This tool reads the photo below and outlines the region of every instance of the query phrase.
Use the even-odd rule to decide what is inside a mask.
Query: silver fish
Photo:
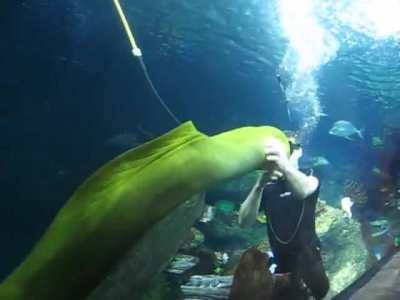
[[[351,122],[343,120],[339,120],[334,123],[332,127],[329,131],[329,134],[337,136],[353,141],[355,139],[351,138],[357,135],[362,139],[363,137],[362,131],[356,128]]]
[[[301,163],[302,168],[321,168],[329,166],[330,164],[329,160],[322,156],[314,156],[316,157],[311,157],[307,159],[303,159],[305,160]]]

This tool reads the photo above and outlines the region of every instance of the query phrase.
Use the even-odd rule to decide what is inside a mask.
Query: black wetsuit
[[[310,195],[302,201],[297,199],[289,192],[285,180],[281,179],[280,180],[267,184],[264,189],[260,209],[264,211],[267,217],[267,232],[277,266],[277,273],[292,273],[295,285],[287,298],[296,297],[292,299],[307,299],[304,288],[301,288],[301,280],[305,283],[316,299],[322,299],[329,289],[329,282],[324,270],[320,254],[320,242],[316,234],[315,227],[315,211],[319,193],[319,187]]]

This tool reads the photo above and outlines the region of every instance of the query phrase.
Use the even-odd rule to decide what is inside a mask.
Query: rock
[[[182,254],[178,254],[173,260],[170,264],[166,271],[168,273],[179,275],[183,274],[198,264],[200,260],[196,257],[188,255]]]
[[[150,284],[152,279],[164,269],[170,260],[176,253],[184,237],[188,235],[192,226],[195,221],[201,214],[205,205],[204,198],[204,194],[200,194],[194,196],[189,200],[179,206],[170,214],[163,219],[150,229],[120,261],[105,279],[98,286],[86,300],[112,300],[117,299],[122,300],[141,299],[142,295]]]
[[[195,275],[190,278],[189,282],[181,286],[181,289],[184,295],[184,300],[205,300],[224,299],[228,299],[230,288],[232,284],[233,276],[204,275],[204,276]]]

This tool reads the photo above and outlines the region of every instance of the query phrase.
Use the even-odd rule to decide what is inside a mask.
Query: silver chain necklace
[[[303,199],[302,202],[301,214],[300,215],[295,229],[291,236],[290,236],[288,240],[285,241],[280,238],[275,231],[272,225],[272,219],[269,220],[268,224],[275,238],[279,243],[287,245],[288,244],[292,242],[296,235],[298,231],[302,220],[304,215],[305,205],[305,199]]]

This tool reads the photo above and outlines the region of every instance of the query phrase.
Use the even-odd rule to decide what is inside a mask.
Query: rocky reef
[[[330,283],[330,295],[334,295],[338,293],[348,286],[365,272],[367,267],[368,252],[366,249],[361,236],[361,225],[355,220],[346,218],[343,211],[332,207],[321,201],[318,203],[316,223],[317,233],[321,240],[322,246],[322,253],[324,264]]]
[[[329,293],[326,299],[330,299],[341,291],[362,275],[366,270],[366,264],[368,257],[368,253],[362,241],[360,225],[357,221],[346,218],[343,211],[328,205],[323,201],[319,201],[316,221],[317,231],[322,243],[322,253],[325,269],[330,280],[331,288]],[[265,225],[258,223],[251,229],[242,229],[232,220],[238,216],[232,211],[232,218],[229,222],[226,217],[221,220],[217,217],[210,223],[205,231],[205,241],[211,237],[212,243],[208,242],[206,247],[213,251],[217,251],[217,249],[211,249],[212,245],[218,245],[218,251],[226,251],[229,255],[229,260],[224,264],[220,264],[219,275],[226,275],[222,277],[216,277],[222,280],[225,284],[216,284],[210,287],[210,276],[216,276],[216,274],[200,275],[195,275],[186,283],[182,285],[182,291],[184,295],[184,299],[192,299],[191,297],[196,296],[196,299],[227,299],[227,295],[226,290],[232,279],[232,275],[238,264],[242,253],[252,244],[265,253],[270,249],[265,230]],[[228,236],[239,243],[224,243],[225,239],[224,237]],[[223,290],[217,290],[220,286]],[[225,220],[226,225],[222,220]]]

